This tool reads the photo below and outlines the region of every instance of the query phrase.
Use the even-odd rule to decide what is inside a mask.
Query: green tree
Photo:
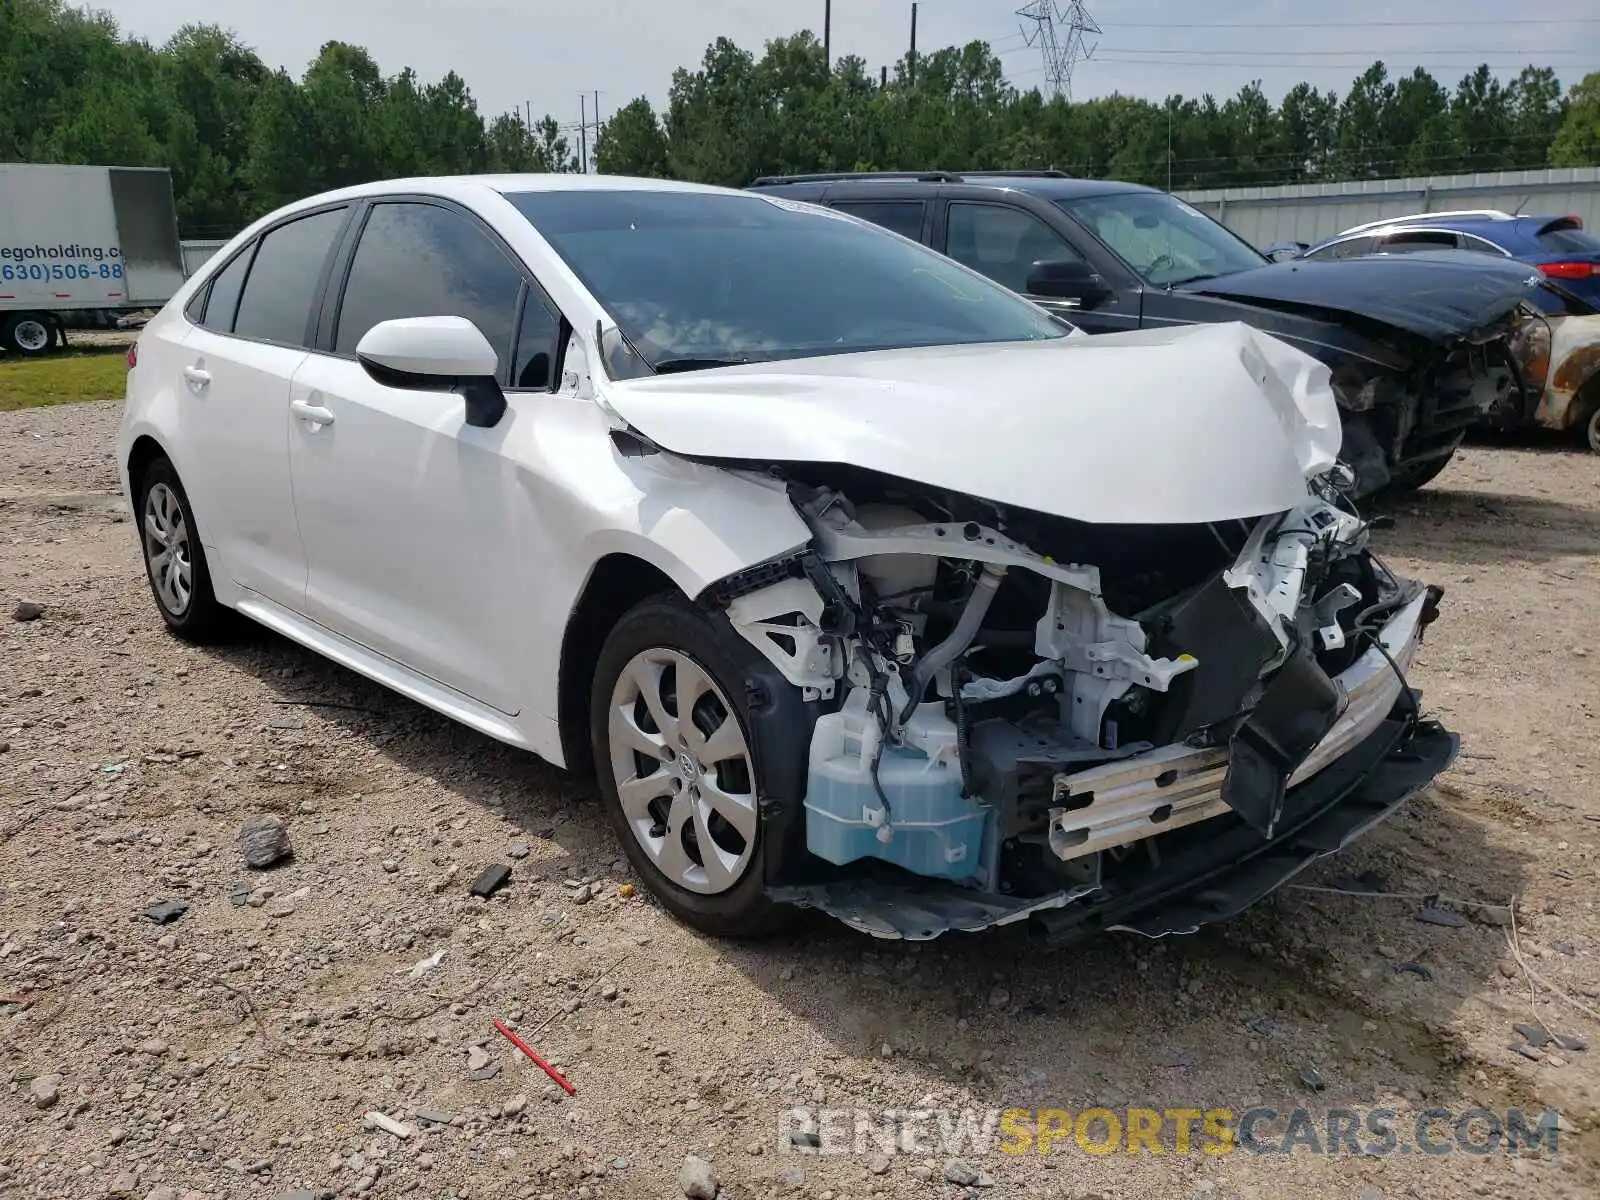
[[[1505,169],[1514,161],[1511,108],[1507,91],[1486,65],[1481,65],[1461,79],[1451,101],[1451,115],[1461,156],[1460,169],[1472,171],[1489,171]]]
[[[1381,116],[1382,149],[1376,160],[1380,175],[1391,177],[1408,173],[1413,152],[1420,147],[1431,147],[1434,139],[1441,136],[1449,137],[1449,95],[1428,72],[1419,67],[1396,83],[1391,97]],[[1441,162],[1439,166],[1430,170],[1448,170],[1448,164]]]
[[[606,174],[663,178],[668,176],[668,144],[666,134],[657,115],[647,98],[640,96],[618,109],[598,132],[594,152],[598,172]]]
[[[1551,146],[1562,124],[1566,109],[1559,81],[1553,69],[1528,66],[1508,85],[1508,96],[1514,165],[1521,169],[1544,167]]]
[[[1576,167],[1600,165],[1600,71],[1588,75],[1572,88],[1567,99],[1565,115],[1551,145],[1549,159],[1553,167]]]
[[[1365,70],[1343,98],[1299,83],[1274,107],[1256,82],[1229,98],[1104,96],[1077,103],[1012,86],[991,47],[983,42],[939,48],[899,61],[883,79],[857,56],[829,63],[812,31],[766,42],[759,56],[723,38],[709,45],[698,65],[676,71],[663,110],[641,97],[617,111],[598,133],[594,159],[602,171],[740,185],[761,174],[856,169],[1060,168],[1076,174],[1190,188],[1600,162],[1600,76],[1591,75],[1564,97],[1553,69],[1530,65],[1507,83],[1480,66],[1449,92],[1423,69],[1393,75],[1382,61]],[[273,207],[323,189],[386,177],[483,171],[574,171],[578,167],[569,133],[552,115],[530,123],[510,114],[486,119],[458,73],[428,82],[405,66],[388,76],[361,46],[329,40],[300,76],[270,70],[233,33],[210,24],[187,25],[160,47],[124,37],[111,17],[57,0],[0,0],[0,160],[154,164],[171,168],[182,228],[191,235],[227,233]]]
[[[1374,63],[1356,80],[1339,109],[1333,160],[1337,178],[1368,179],[1383,175],[1383,163],[1387,161],[1385,118],[1395,96],[1395,86],[1389,79],[1386,65],[1380,61]]]
[[[1338,100],[1333,92],[1324,94],[1309,84],[1301,83],[1287,92],[1279,107],[1279,121],[1285,156],[1278,180],[1290,183],[1313,182],[1326,177],[1329,171],[1332,150],[1337,140]]]
[[[529,145],[529,158],[527,170],[540,173],[578,173],[580,164],[568,138],[564,135],[555,119],[547,115],[535,125]]]
[[[764,170],[779,168],[767,165],[766,147],[768,118],[763,106],[754,57],[724,37],[709,46],[697,71],[680,68],[674,72],[665,117],[670,172],[676,177],[739,187]]]

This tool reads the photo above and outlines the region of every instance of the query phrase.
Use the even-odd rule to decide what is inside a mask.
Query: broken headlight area
[[[1160,877],[1160,854],[1246,827],[1256,845],[1270,845],[1296,818],[1292,790],[1370,740],[1397,713],[1414,720],[1416,703],[1403,675],[1439,594],[1392,575],[1367,549],[1367,526],[1328,494],[1286,512],[1222,523],[1154,526],[1095,526],[948,496],[866,487],[859,480],[790,489],[815,536],[805,554],[727,579],[716,595],[734,626],[821,709],[810,738],[804,778],[804,846],[813,869],[771,890],[785,900],[815,905],[880,936],[915,937],[1000,924],[1106,894],[1120,874]]]

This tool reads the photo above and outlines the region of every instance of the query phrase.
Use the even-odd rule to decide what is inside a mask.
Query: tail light
[[[127,351],[126,358],[127,366],[130,371],[137,367],[138,359],[138,355],[137,342],[130,344]]]
[[[1565,261],[1561,262],[1548,262],[1538,264],[1540,270],[1548,277],[1571,280],[1588,279],[1597,273],[1596,264],[1585,261]]]

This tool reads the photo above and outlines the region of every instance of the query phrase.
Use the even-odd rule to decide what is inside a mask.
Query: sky
[[[425,82],[457,70],[488,117],[530,104],[535,119],[548,112],[564,123],[578,122],[582,95],[590,122],[596,89],[602,115],[642,94],[661,107],[675,67],[698,65],[708,44],[721,35],[758,54],[766,40],[808,28],[822,35],[825,0],[589,0],[581,5],[548,0],[223,0],[96,0],[130,34],[160,43],[186,22],[214,23],[233,30],[269,64],[299,75],[326,40],[365,45],[386,75],[410,65]],[[1092,58],[1077,65],[1071,94],[1080,99],[1117,92],[1159,99],[1170,93],[1231,95],[1255,79],[1274,101],[1302,79],[1343,94],[1351,80],[1375,58],[1384,58],[1393,74],[1421,64],[1450,86],[1477,63],[1486,62],[1507,78],[1529,63],[1554,66],[1565,86],[1600,67],[1600,8],[1591,0],[1543,0],[1539,5],[1513,5],[1500,0],[1342,0],[1335,4],[1290,0],[1086,0],[1085,7],[1102,28]],[[1046,85],[1041,52],[1025,43],[1016,12],[1024,0],[919,0],[918,50],[988,39],[1019,89]],[[909,47],[910,0],[832,0],[832,53],[860,55],[873,68],[894,63]]]

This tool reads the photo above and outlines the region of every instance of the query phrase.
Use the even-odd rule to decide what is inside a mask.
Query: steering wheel
[[[1145,268],[1147,275],[1152,275],[1161,269],[1176,267],[1175,259],[1169,254],[1163,253],[1151,261]]]

